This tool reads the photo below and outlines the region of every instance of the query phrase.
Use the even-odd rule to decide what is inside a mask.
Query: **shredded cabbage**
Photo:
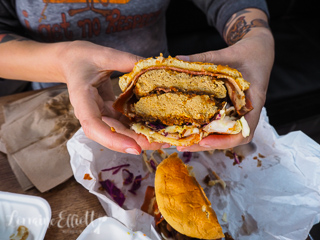
[[[108,179],[104,181],[100,181],[101,186],[105,189],[115,202],[121,207],[122,207],[125,200],[126,199],[124,195],[121,191],[111,180]]]
[[[116,170],[112,172],[113,175],[117,173],[121,170],[121,168],[125,167],[129,167],[131,165],[129,164],[124,164],[117,166],[101,170],[102,171],[107,171]]]
[[[192,152],[183,152],[183,157],[185,158],[184,163],[188,163],[191,159],[192,155]]]
[[[123,183],[124,185],[128,185],[132,183],[133,182],[134,174],[127,169],[123,169],[122,172],[125,172],[129,175],[124,179]]]

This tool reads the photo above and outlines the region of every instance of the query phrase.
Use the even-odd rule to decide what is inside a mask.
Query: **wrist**
[[[248,34],[257,29],[262,29],[266,30],[269,29],[268,20],[267,16],[262,10],[252,8],[248,8],[236,13],[230,18],[226,24],[223,35],[224,39],[228,45],[232,45],[244,38]]]
[[[74,42],[61,42],[56,44],[55,52],[52,58],[53,63],[53,67],[54,65],[56,69],[56,76],[59,80],[59,82],[68,83],[68,78],[70,74],[69,72],[73,69],[71,65],[74,63],[74,59],[76,58],[77,59],[76,53],[74,45],[75,45]]]

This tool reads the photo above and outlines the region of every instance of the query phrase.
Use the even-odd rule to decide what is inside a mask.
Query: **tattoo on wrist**
[[[232,45],[234,44],[243,38],[252,28],[259,27],[264,27],[269,29],[268,23],[265,20],[261,19],[254,19],[248,24],[246,20],[245,21],[245,16],[240,16],[231,27],[228,32],[226,36],[226,41],[228,45]]]
[[[0,34],[0,44],[3,43],[8,42],[13,40],[20,41],[25,41],[29,39],[19,36],[18,36],[11,34]]]
[[[227,23],[224,29],[223,36],[227,36],[226,35],[227,28],[228,30],[231,24],[234,20],[235,19],[239,17],[241,15],[252,12],[250,11],[249,11],[245,9],[241,11],[240,11],[233,15],[229,21]]]

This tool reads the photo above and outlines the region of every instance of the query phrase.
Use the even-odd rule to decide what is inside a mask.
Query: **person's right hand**
[[[143,135],[137,134],[126,125],[124,116],[114,110],[112,106],[115,99],[110,78],[112,71],[127,72],[132,70],[135,63],[142,58],[135,55],[83,41],[70,42],[61,55],[61,69],[62,75],[67,84],[71,103],[73,105],[76,117],[78,118],[87,137],[114,151],[133,154],[140,154],[142,149],[158,149],[162,147],[169,147],[169,144],[151,143]]]

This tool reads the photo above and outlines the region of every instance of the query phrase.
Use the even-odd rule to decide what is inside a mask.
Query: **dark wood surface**
[[[52,212],[52,218],[46,234],[45,239],[49,240],[53,239],[57,240],[64,239],[76,239],[91,221],[95,219],[106,215],[106,214],[96,196],[90,193],[72,177],[70,179],[49,191],[44,193],[39,192],[37,189],[33,188],[25,192],[20,186],[8,162],[6,155],[0,152],[0,191],[24,194],[42,197],[47,200],[50,205]],[[2,106],[7,103],[35,93],[37,91],[32,91],[0,98],[0,125],[4,124],[4,118],[2,110]]]

